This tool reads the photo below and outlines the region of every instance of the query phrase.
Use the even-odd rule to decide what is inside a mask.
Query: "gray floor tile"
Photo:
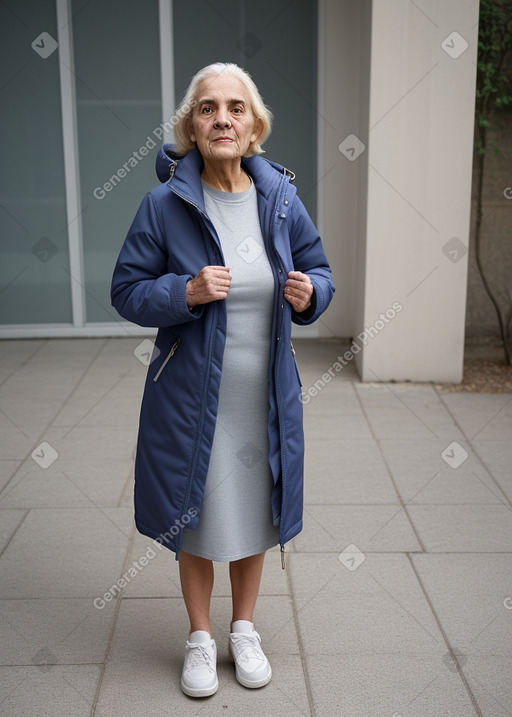
[[[102,426],[82,426],[79,422],[76,426],[60,427],[52,427],[47,430],[42,439],[50,444],[64,461],[80,461],[90,459],[92,455],[96,460],[115,461],[122,461],[130,459],[133,455],[137,434],[137,426],[127,427],[110,426],[108,431]]]
[[[0,555],[3,550],[23,520],[28,511],[24,510],[6,509],[2,507],[0,511]]]
[[[507,440],[496,441],[492,440],[474,440],[473,445],[481,460],[492,475],[510,501],[512,502],[512,442],[509,437]]]
[[[131,512],[124,509],[86,509],[82,508],[64,509],[33,509],[27,516],[0,559],[0,571],[2,575],[0,586],[0,598],[12,598],[88,597],[93,598],[104,593],[120,576],[126,554],[132,519]]]
[[[73,717],[90,717],[101,667],[94,665],[47,666],[38,666],[0,667],[0,716],[5,717]]]
[[[431,610],[409,562],[405,556],[368,554],[364,562],[354,570],[348,570],[334,554],[326,554],[315,557],[303,554],[293,555],[290,560],[291,580],[301,638],[306,658],[330,654],[332,662],[340,662],[332,656],[354,654],[438,655],[442,656],[446,651],[446,646]]]
[[[0,459],[0,502],[2,497],[2,492],[7,485],[18,469],[22,462],[21,460],[6,460]]]
[[[383,459],[375,441],[366,439],[348,440],[344,438],[333,443],[332,438],[314,439],[308,437],[306,446],[305,463],[305,504],[325,503],[338,504],[361,503],[359,504],[400,503]]]
[[[323,552],[342,551],[350,544],[355,544],[361,551],[389,552],[421,550],[405,511],[398,505],[315,505],[305,505],[304,516],[304,530],[294,540],[295,549],[300,552]]]
[[[44,470],[31,458],[24,462],[8,486],[0,496],[0,507],[30,508],[35,507],[70,507],[117,506],[125,488],[127,481],[133,470],[132,461],[102,461],[90,456],[80,461],[66,460],[60,458]]]
[[[89,372],[73,395],[56,417],[53,425],[58,426],[82,425],[89,426],[132,425],[138,422],[139,413],[143,387],[143,379],[134,368],[122,373],[119,369],[111,369],[108,373],[102,372],[98,375]],[[133,378],[137,374],[135,382]]]
[[[387,654],[368,654],[364,655],[346,655],[342,659],[326,661],[322,657],[306,655],[306,659],[316,717],[332,717],[336,715],[349,715],[353,717],[376,717],[382,715],[393,717],[476,717],[476,713],[459,675],[447,669],[440,656]]]
[[[407,503],[494,503],[503,502],[503,496],[499,487],[465,441],[460,443],[444,440],[395,441],[383,440],[379,443],[393,476],[402,500]]]
[[[306,441],[315,440],[328,439],[332,434],[333,430],[340,432],[344,439],[363,439],[368,440],[373,437],[366,420],[362,414],[355,413],[350,415],[327,414],[309,415],[306,414],[304,418],[304,430]]]
[[[55,664],[73,664],[102,663],[106,658],[106,653],[114,612],[110,610],[101,610],[95,609],[91,599],[44,599],[24,600],[0,600],[0,621],[2,637],[1,663],[5,665],[40,665],[41,669],[48,668]]]
[[[368,384],[356,383],[355,386],[375,436],[380,439],[407,439],[411,440],[443,438],[445,436],[453,436],[452,440],[463,439],[448,412],[431,386],[424,387],[384,384]]]
[[[35,441],[44,430],[48,427],[59,410],[61,405],[61,399],[51,399],[44,397],[40,398],[29,396],[18,395],[7,398],[1,398],[2,411],[4,415],[9,421],[11,425],[16,427],[27,437],[28,441]],[[31,446],[27,442],[27,449]]]
[[[16,372],[22,366],[38,351],[39,351],[45,342],[42,340],[34,339],[36,340],[26,340],[22,341],[16,340],[2,340],[2,353],[0,363],[0,385],[12,374]]]
[[[482,713],[483,717],[510,717],[512,710],[512,688],[510,659],[504,660],[500,657],[490,655],[482,657],[472,655],[464,665],[463,670],[472,692],[477,701]]]
[[[450,411],[469,440],[510,440],[512,433],[512,396],[508,394],[491,394],[441,393],[442,400]]]
[[[11,418],[0,410],[0,434],[2,437],[2,459],[8,461],[23,461],[33,448],[38,435],[32,435],[25,431],[23,427],[14,423]]]
[[[474,655],[503,658],[509,661],[512,656],[512,591],[510,579],[512,572],[512,555],[430,555],[413,555],[413,561],[427,594],[452,646],[457,648],[468,659]]]
[[[509,506],[501,503],[492,505],[409,505],[407,510],[427,552],[478,552],[488,553],[512,552],[512,511]]]

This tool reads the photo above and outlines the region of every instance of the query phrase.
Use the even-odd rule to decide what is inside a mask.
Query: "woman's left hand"
[[[311,304],[311,299],[314,288],[308,275],[298,271],[292,271],[288,273],[288,278],[285,284],[284,296],[289,302],[297,313],[305,311]]]

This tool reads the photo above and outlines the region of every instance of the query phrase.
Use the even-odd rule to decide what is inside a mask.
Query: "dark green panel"
[[[84,264],[87,322],[120,320],[110,303],[109,291],[113,267],[129,226],[144,194],[158,183],[155,171],[155,157],[160,142],[152,133],[162,123],[158,1],[142,2],[138,0],[117,0],[110,2],[99,0],[72,0],[73,30],[76,78],[77,115],[82,207]],[[138,152],[145,145],[144,156]]]
[[[61,109],[59,83],[59,53],[57,47],[57,30],[54,0],[21,0],[8,6],[0,2],[0,194],[0,248],[2,259],[0,266],[0,324],[68,323],[72,321],[62,138]]]

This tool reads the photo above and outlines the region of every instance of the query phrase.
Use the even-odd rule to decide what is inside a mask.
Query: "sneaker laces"
[[[247,662],[250,660],[256,659],[263,662],[265,659],[260,646],[261,637],[255,630],[252,634],[248,633],[231,633],[231,639],[236,651],[237,659],[243,662]]]
[[[187,652],[187,662],[186,669],[189,670],[199,667],[207,667],[210,671],[214,672],[213,661],[213,655],[201,644],[197,644],[189,643],[189,648]]]

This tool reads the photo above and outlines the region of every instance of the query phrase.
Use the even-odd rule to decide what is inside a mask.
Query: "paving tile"
[[[510,659],[506,660],[493,655],[479,656],[470,655],[463,668],[464,674],[477,701],[482,713],[483,717],[510,717],[512,702],[512,682],[510,678]]]
[[[343,551],[349,544],[354,544],[362,551],[384,552],[413,551],[422,550],[405,512],[399,505],[315,505],[305,505],[304,516],[304,529],[294,540],[295,550],[299,552],[321,552]]]
[[[0,553],[2,552],[9,541],[23,520],[27,513],[27,510],[11,510],[3,508],[0,511]]]
[[[39,398],[28,395],[17,395],[10,397],[1,399],[2,409],[4,416],[26,436],[30,441],[37,440],[42,431],[46,429],[60,409],[61,403],[60,399]]]
[[[492,505],[409,505],[407,509],[411,519],[425,547],[428,552],[498,552],[512,552],[512,511],[510,507],[501,503]]]
[[[4,460],[0,459],[0,501],[2,496],[2,492],[5,488],[18,469],[22,462],[21,460]]]
[[[127,550],[132,514],[125,509],[86,509],[82,508],[64,509],[37,509],[31,510],[14,536],[0,559],[0,571],[2,575],[0,586],[0,598],[23,598],[88,597],[92,599],[98,595],[102,595],[120,576]]]
[[[402,500],[407,503],[500,503],[504,499],[499,486],[489,474],[469,445],[464,441],[460,443],[445,439],[440,440],[398,441],[380,440],[379,444],[389,467]]]
[[[320,656],[305,656],[316,717],[331,717],[335,715],[349,715],[353,717],[376,717],[381,714],[391,717],[470,717],[477,714],[458,674],[447,670],[440,656],[387,654],[347,655],[338,660],[326,660]]]
[[[124,371],[118,368],[113,368],[107,373],[103,371],[97,375],[90,371],[56,417],[52,425],[57,426],[67,426],[79,424],[92,426],[99,425],[108,426],[137,424],[144,383],[143,378],[137,375],[135,382],[134,377],[138,372],[134,368]]]
[[[340,663],[334,656],[345,656],[349,654],[372,655],[393,654],[402,656],[407,655],[442,656],[446,651],[446,646],[420,585],[406,556],[366,554],[366,560],[354,569],[348,569],[335,554],[310,555],[295,554],[290,557],[291,583],[302,644],[306,658],[330,654],[331,662]],[[325,643],[328,635],[328,649]]]
[[[79,461],[67,460],[60,458],[44,470],[31,458],[24,462],[8,486],[0,496],[0,507],[30,508],[35,507],[68,507],[117,506],[125,488],[127,480],[133,470],[132,461],[111,461],[97,460],[93,454]]]
[[[452,436],[451,440],[463,439],[452,418],[433,388],[402,385],[356,383],[355,386],[374,434],[378,439],[432,439]]]
[[[25,431],[23,427],[18,425],[6,414],[0,409],[0,434],[2,437],[2,458],[5,460],[19,462],[25,459],[27,455],[31,451],[38,436],[37,434],[32,435]]]
[[[510,578],[512,571],[512,555],[482,555],[470,554],[456,555],[452,554],[442,555],[423,554],[411,557],[427,594],[451,644],[459,650],[468,658],[474,655],[496,657],[509,660],[512,656],[512,588]]]
[[[350,415],[332,414],[305,415],[304,420],[304,430],[306,441],[326,439],[332,435],[333,430],[340,432],[344,439],[364,439],[368,440],[372,438],[372,434],[365,418],[362,413],[355,413]]]
[[[366,503],[375,505],[381,503],[399,503],[398,497],[383,459],[375,441],[366,439],[348,440],[344,438],[334,442],[332,438],[314,439],[308,437],[306,445],[305,460],[305,504],[325,503],[327,501],[332,504]]]
[[[0,388],[0,397],[6,398],[29,394],[34,399],[43,399],[64,400],[71,392],[76,384],[87,370],[104,341],[103,339],[95,340],[63,340],[55,339],[44,343],[40,350],[34,353],[33,357],[23,365],[4,382]]]
[[[1,665],[41,665],[41,669],[56,664],[73,664],[102,663],[106,658],[106,653],[114,612],[110,610],[95,610],[92,600],[88,599],[31,599],[0,600],[0,621],[2,641]]]
[[[83,461],[89,459],[93,456],[96,460],[116,461],[132,459],[137,436],[137,426],[127,427],[110,426],[107,432],[103,426],[84,426],[79,423],[75,426],[61,427],[50,427],[42,437],[42,441],[47,441],[58,453],[60,458],[65,461]]]
[[[440,393],[442,400],[466,435],[469,440],[510,440],[512,433],[512,396],[508,394],[466,394]]]
[[[30,717],[35,715],[42,717],[90,717],[101,667],[94,665],[58,665],[52,666],[42,665],[40,666],[16,666],[0,668],[0,715],[7,717]]]
[[[2,350],[0,364],[0,384],[2,384],[11,374],[15,372],[29,360],[44,344],[44,340],[34,339],[36,340],[2,340]]]
[[[510,501],[512,502],[512,442],[509,437],[507,440],[494,441],[495,440],[481,440],[477,439],[473,441],[473,445],[481,460],[492,475]]]

